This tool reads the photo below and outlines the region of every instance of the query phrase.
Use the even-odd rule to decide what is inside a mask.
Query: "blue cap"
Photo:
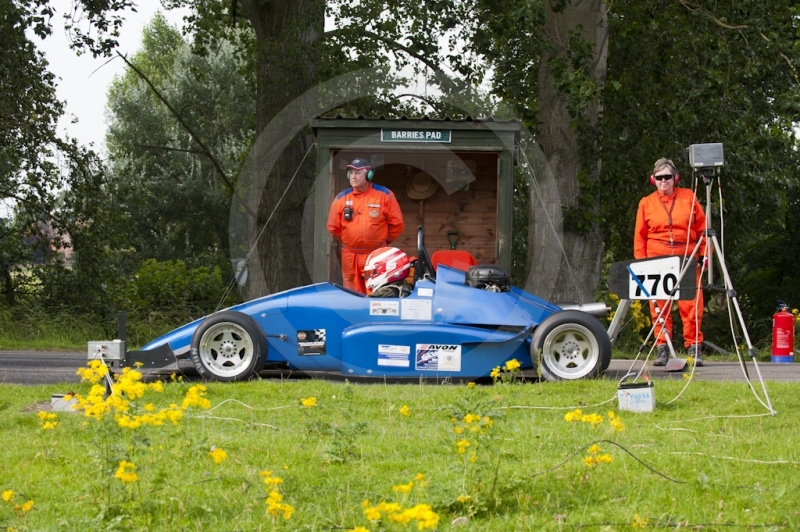
[[[346,168],[361,169],[371,169],[371,163],[365,159],[361,158],[355,158]]]

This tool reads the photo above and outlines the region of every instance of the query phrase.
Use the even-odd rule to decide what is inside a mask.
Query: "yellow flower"
[[[145,384],[141,382],[142,376],[141,372],[126,367],[122,369],[122,373],[115,376],[116,381],[112,388],[113,394],[121,397],[126,396],[129,401],[135,400],[143,396],[147,388]]]
[[[462,421],[467,424],[471,424],[471,423],[480,421],[481,417],[480,415],[466,414],[468,415],[465,415]]]
[[[622,421],[619,417],[615,417],[615,418],[611,420],[611,424],[614,429],[619,432],[624,431],[625,427]]]
[[[634,519],[632,524],[632,528],[646,528],[648,524],[648,520],[647,519],[642,517],[638,514],[635,514]]]
[[[283,483],[283,479],[278,477],[272,477],[272,472],[265,470],[260,473],[261,476],[264,477],[264,483],[271,488],[273,488],[282,483]]]
[[[515,359],[511,359],[505,363],[505,365],[504,369],[509,372],[514,371],[520,368],[521,364]]]
[[[496,379],[500,374],[500,368],[501,367],[497,366],[490,372],[490,376],[492,379]]]
[[[312,397],[305,398],[301,398],[301,404],[306,407],[312,407],[316,406],[316,398],[312,396]]]
[[[587,414],[582,416],[581,421],[591,424],[593,428],[602,423],[604,419],[601,415],[592,413],[593,414]]]
[[[377,508],[380,512],[389,513],[398,512],[403,508],[399,504],[395,503],[388,503],[383,501],[378,504]]]
[[[408,406],[407,405],[403,405],[399,410],[400,414],[407,417],[411,415],[411,412]]]
[[[375,507],[369,507],[364,509],[364,517],[370,521],[377,521],[381,519],[381,512]]]
[[[295,510],[293,506],[282,502],[283,497],[278,492],[273,490],[269,494],[266,500],[267,510],[268,514],[274,517],[282,516],[286,520],[290,519]]]
[[[220,464],[222,462],[227,459],[228,455],[227,452],[220,448],[213,447],[209,453],[212,458],[216,464]]]
[[[368,529],[360,526],[357,527],[353,529],[349,529],[349,531],[347,532],[370,532]]]
[[[591,456],[587,456],[583,458],[583,462],[587,467],[591,467],[597,464],[595,457]]]
[[[399,523],[404,525],[408,523],[412,520],[413,516],[409,509],[399,513],[390,514],[388,517],[390,522]]]
[[[596,458],[598,463],[611,463],[613,459],[612,459],[611,455],[606,453],[607,454],[599,455]]]
[[[454,427],[454,429],[453,429],[456,434],[462,434],[463,430],[461,427]]]
[[[406,484],[397,485],[392,487],[392,491],[396,492],[400,492],[406,494],[410,492],[414,485],[413,481]]]
[[[417,520],[417,530],[435,529],[440,519],[438,515],[432,509],[428,504],[419,504],[403,512],[405,514],[412,519]]]
[[[476,452],[473,451],[471,455],[469,460],[471,463],[475,463],[477,460],[477,456]]]
[[[464,495],[460,496],[459,496],[457,500],[461,503],[463,504],[471,500],[471,496],[465,495],[467,496]]]
[[[206,409],[210,408],[211,404],[209,400],[205,397],[207,389],[202,385],[195,385],[190,387],[182,403],[182,408],[185,409],[192,407],[197,407]]]
[[[694,364],[695,360],[692,356],[686,358],[687,364],[691,365]]]
[[[5,502],[9,502],[13,500],[15,496],[15,492],[12,490],[7,490],[2,493],[2,500]]]
[[[458,453],[460,454],[464,454],[465,453],[467,448],[470,446],[470,442],[465,439],[463,439],[457,442]]]
[[[598,444],[594,444],[588,449],[588,453],[591,454],[596,454],[600,452],[601,450],[600,446]]]
[[[101,381],[108,372],[108,369],[102,360],[91,360],[88,364],[88,368],[79,368],[76,373],[77,375],[81,376],[82,382],[88,382],[92,384],[96,384]]]
[[[475,382],[469,382],[467,385],[468,389],[472,389],[475,388],[476,384]]]
[[[425,479],[425,475],[422,473],[417,473],[414,478],[414,481],[420,481]]]
[[[29,500],[21,505],[14,505],[13,510],[19,514],[22,515],[26,514],[31,511],[34,505],[34,500]]]
[[[56,428],[59,424],[58,422],[45,422],[42,426],[43,431],[44,430],[52,430]]]
[[[582,417],[582,412],[579,408],[575,410],[567,413],[564,417],[565,421],[570,422],[577,421],[581,421]]]
[[[132,463],[124,460],[121,461],[117,470],[114,476],[118,479],[125,483],[130,483],[138,481],[138,476],[135,471],[137,467]]]

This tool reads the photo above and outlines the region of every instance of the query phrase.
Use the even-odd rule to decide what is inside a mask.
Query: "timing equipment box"
[[[697,144],[691,145],[687,148],[689,163],[692,168],[708,168],[724,166],[723,143],[710,143],[708,144]]]
[[[645,382],[643,383],[620,383],[618,391],[619,406],[620,410],[626,410],[634,412],[652,412],[655,407],[655,392],[653,382]]]
[[[125,342],[117,339],[112,341],[88,341],[88,359],[90,360],[99,359],[109,361],[123,361],[125,358]]]

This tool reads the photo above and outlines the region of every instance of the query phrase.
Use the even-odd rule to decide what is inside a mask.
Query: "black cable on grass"
[[[627,453],[630,456],[646,468],[669,481],[680,484],[687,484],[687,481],[677,480],[670,477],[662,473],[644,462],[624,447],[610,440],[603,439],[592,442],[579,449],[563,461],[550,468],[533,474],[530,478],[533,478],[555,470],[559,468],[568,462],[576,456],[582,453],[594,444],[607,443],[612,445]]]

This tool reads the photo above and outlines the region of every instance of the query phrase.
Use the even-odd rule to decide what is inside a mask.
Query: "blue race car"
[[[126,355],[126,364],[144,360],[146,368],[161,362],[190,357],[199,375],[208,380],[235,381],[251,378],[267,366],[356,377],[396,379],[421,378],[463,380],[488,377],[492,369],[514,358],[521,364],[520,369],[537,371],[549,381],[598,377],[609,365],[612,350],[608,334],[594,316],[578,310],[565,310],[509,284],[507,274],[495,265],[473,266],[467,273],[440,264],[435,272],[419,229],[417,242],[418,254],[413,292],[404,298],[371,298],[332,283],[319,283],[259,298],[209,315],[179,328]]]

